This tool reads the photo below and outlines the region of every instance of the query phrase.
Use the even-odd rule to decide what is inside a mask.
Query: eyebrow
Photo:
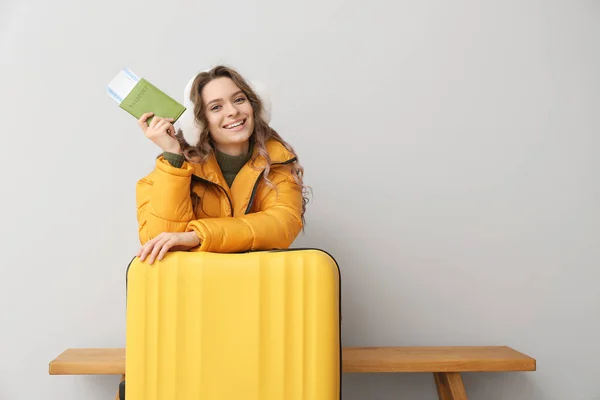
[[[217,99],[215,99],[207,103],[207,107],[211,105],[211,104],[216,102],[223,101],[222,97]],[[238,91],[232,94],[231,97],[234,97],[240,94],[243,94],[243,92],[242,90],[238,90]]]

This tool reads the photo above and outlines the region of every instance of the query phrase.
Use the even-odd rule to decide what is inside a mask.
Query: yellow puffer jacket
[[[177,232],[196,231],[202,244],[191,251],[201,251],[225,253],[290,247],[302,228],[302,194],[300,186],[295,182],[291,173],[291,165],[297,159],[277,140],[271,140],[265,145],[272,162],[269,179],[277,189],[267,186],[262,175],[266,162],[260,155],[252,166],[251,160],[244,165],[229,188],[213,155],[203,164],[184,162],[181,168],[174,167],[161,156],[157,158],[155,168],[150,174],[138,181],[136,189],[137,215],[139,227],[139,237],[142,244],[164,232]]]

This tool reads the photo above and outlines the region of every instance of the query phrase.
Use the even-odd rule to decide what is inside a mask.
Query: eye
[[[245,99],[244,97],[239,97],[235,99],[236,104],[237,103],[240,103],[246,100]]]
[[[211,111],[217,111],[220,106],[221,105],[215,105],[211,107]]]

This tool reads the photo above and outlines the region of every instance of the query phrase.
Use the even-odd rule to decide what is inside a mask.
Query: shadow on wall
[[[400,338],[392,343],[381,343],[381,337],[389,337],[384,332],[373,330],[373,322],[387,321],[391,318],[401,319],[405,322],[407,329],[411,324],[410,315],[397,315],[405,311],[396,307],[390,298],[394,296],[394,301],[407,303],[411,299],[403,298],[411,293],[392,293],[376,289],[381,286],[381,272],[373,265],[374,261],[369,252],[368,243],[361,243],[351,238],[352,233],[345,233],[338,227],[319,225],[313,221],[309,223],[310,235],[305,236],[301,235],[292,246],[296,248],[317,248],[325,251],[334,257],[339,266],[341,274],[342,306],[342,346],[380,346],[403,345]],[[387,327],[378,327],[383,330]]]

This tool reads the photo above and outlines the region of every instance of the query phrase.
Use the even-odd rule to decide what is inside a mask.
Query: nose
[[[234,104],[228,103],[227,104],[226,109],[226,113],[228,117],[234,116],[238,114],[238,110],[235,106]]]

